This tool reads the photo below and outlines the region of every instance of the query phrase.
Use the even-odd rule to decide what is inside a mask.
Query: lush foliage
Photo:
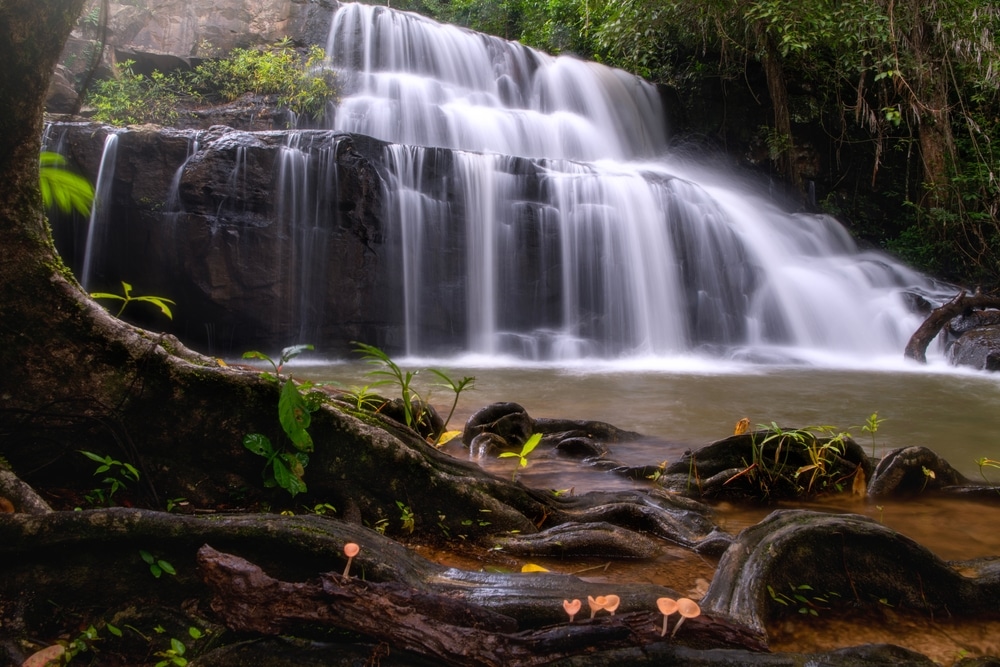
[[[147,123],[172,124],[178,120],[181,104],[193,104],[203,101],[232,101],[245,94],[273,95],[277,104],[297,114],[318,118],[324,115],[327,103],[335,98],[335,82],[331,72],[322,67],[326,55],[320,47],[312,47],[302,55],[286,40],[266,49],[234,49],[227,57],[205,61],[189,72],[174,72],[168,75],[155,70],[148,76],[133,71],[134,61],[119,63],[116,77],[97,82],[87,96],[87,104],[94,108],[94,119],[117,125]]]

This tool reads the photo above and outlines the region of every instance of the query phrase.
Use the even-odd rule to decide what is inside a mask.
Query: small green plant
[[[89,294],[94,299],[101,299],[121,301],[122,304],[115,316],[120,318],[126,307],[131,303],[149,303],[159,308],[160,312],[169,319],[172,319],[172,313],[169,307],[171,305],[176,305],[174,301],[163,297],[155,296],[133,296],[131,293],[132,287],[129,283],[122,281],[123,291],[122,295],[110,293],[96,292]]]
[[[395,384],[399,389],[401,395],[405,424],[411,428],[415,428],[421,419],[422,411],[418,406],[415,410],[414,403],[419,404],[419,396],[412,387],[413,380],[420,371],[405,371],[392,360],[390,356],[377,347],[363,343],[354,342],[355,350],[361,354],[364,361],[377,367],[376,370],[370,371],[369,375],[376,378],[383,378],[373,383],[371,387],[389,384]]]
[[[75,212],[84,217],[89,215],[94,196],[94,189],[87,180],[67,169],[67,160],[57,153],[44,151],[40,155],[39,182],[43,203],[47,209],[54,207],[66,214]]]
[[[424,402],[414,387],[414,380],[421,371],[410,371],[402,369],[390,356],[378,347],[354,341],[355,351],[362,355],[362,360],[376,367],[367,374],[376,379],[374,383],[348,394],[361,410],[363,405],[370,406],[376,401],[371,389],[382,385],[393,385],[399,389],[405,425],[417,431],[424,422],[425,417]],[[442,380],[437,386],[448,388],[455,395],[450,410],[439,432],[431,434],[429,440],[442,445],[447,433],[447,426],[454,413],[460,396],[463,391],[473,387],[475,377],[465,377],[457,381],[452,378],[441,370],[430,368],[425,370]]]
[[[981,457],[975,461],[979,469],[980,474],[986,483],[987,484],[996,487],[996,483],[988,479],[985,470],[987,468],[1000,469],[1000,461],[995,460],[985,457]],[[997,492],[1000,492],[999,488]]]
[[[253,351],[244,353],[243,358],[264,360],[272,366],[274,373],[264,372],[265,377],[281,384],[278,406],[278,419],[287,440],[291,445],[291,450],[283,446],[275,447],[266,435],[259,433],[250,433],[243,438],[243,445],[250,451],[266,459],[263,474],[265,487],[279,486],[287,491],[292,497],[308,490],[303,478],[314,444],[308,431],[311,421],[311,413],[320,406],[307,391],[314,385],[310,383],[298,384],[290,376],[282,382],[280,372],[286,363],[306,350],[314,349],[312,345],[305,344],[284,348],[277,363],[264,353]]]
[[[401,501],[395,501],[401,513],[400,518],[402,529],[408,533],[413,533],[415,526],[415,516],[410,507]]]
[[[336,508],[332,505],[328,503],[319,503],[310,508],[306,508],[307,510],[314,514],[321,516],[329,514],[336,514]]]
[[[886,419],[878,419],[878,411],[874,412],[868,417],[864,426],[862,426],[862,431],[870,434],[872,439],[872,448],[871,457],[875,459],[876,444],[876,440],[875,436],[878,430],[879,426]]]
[[[767,589],[773,601],[784,606],[797,608],[798,613],[805,615],[818,616],[820,611],[830,609],[830,597],[841,597],[837,592],[829,592],[824,595],[815,594],[813,587],[807,584],[795,585],[789,584],[790,593],[776,592],[772,586],[768,585]]]
[[[442,381],[437,385],[448,389],[453,392],[454,396],[449,412],[444,421],[441,433],[437,434],[436,440],[440,441],[441,438],[447,430],[447,426],[455,412],[461,393],[467,389],[474,388],[475,377],[464,377],[457,381],[439,369],[429,368],[428,371],[437,377]]]
[[[186,498],[182,497],[176,498],[168,498],[166,502],[166,510],[168,513],[174,511],[180,507],[186,506],[189,504]]]
[[[78,450],[87,458],[99,464],[93,475],[105,475],[102,480],[103,487],[91,490],[85,497],[92,505],[109,505],[117,492],[126,488],[132,483],[138,482],[140,476],[139,472],[132,464],[114,459],[110,456],[103,456],[84,450]]]
[[[155,656],[163,659],[155,663],[155,667],[185,667],[189,664],[189,660],[185,657],[189,649],[185,643],[176,638],[170,638],[170,648],[156,652]],[[188,634],[195,642],[204,637],[206,633],[196,627],[193,626],[188,628]],[[155,629],[159,632],[166,632],[159,626]]]
[[[517,472],[520,468],[527,467],[528,463],[528,457],[534,450],[540,442],[542,437],[542,433],[535,433],[525,441],[521,448],[520,452],[504,452],[498,455],[501,458],[518,458],[518,464],[515,468],[512,479],[516,479]]]
[[[151,552],[144,550],[140,550],[139,553],[141,558],[148,566],[151,573],[155,578],[159,578],[165,573],[172,576],[176,575],[176,571],[172,564],[165,560],[154,556]]]

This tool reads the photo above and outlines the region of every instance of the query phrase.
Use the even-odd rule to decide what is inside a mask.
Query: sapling
[[[519,458],[518,466],[515,468],[512,479],[516,479],[516,475],[519,468],[528,466],[528,456],[538,445],[542,437],[542,433],[535,433],[524,443],[520,452],[504,452],[498,455],[499,458]]]

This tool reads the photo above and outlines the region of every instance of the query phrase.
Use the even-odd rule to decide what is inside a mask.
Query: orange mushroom
[[[668,627],[668,622],[669,616],[678,610],[678,604],[677,600],[670,598],[665,597],[661,598],[658,598],[656,602],[659,610],[664,616],[663,625],[661,632],[661,637],[666,635]]]
[[[695,601],[688,598],[681,598],[677,600],[677,611],[682,615],[670,636],[674,637],[686,618],[693,618],[699,616],[701,612],[700,607]]]
[[[613,616],[620,604],[620,600],[619,596],[615,595],[609,595],[605,596],[604,595],[605,601],[603,608],[607,611]]]
[[[345,544],[343,550],[348,559],[343,574],[345,578],[349,576],[349,572],[353,558],[359,553],[360,549],[358,544],[352,542]]]
[[[571,601],[569,600],[563,600],[563,608],[569,616],[569,622],[572,623],[576,614],[580,611],[582,604],[578,598]]]

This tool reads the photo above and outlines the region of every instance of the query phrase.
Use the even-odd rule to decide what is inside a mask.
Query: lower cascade
[[[176,302],[215,302],[213,320],[179,316],[178,327],[189,337],[215,337],[219,347],[310,342],[320,349],[345,349],[351,340],[369,340],[394,351],[421,356],[469,354],[550,361],[700,354],[762,360],[897,357],[923,317],[912,305],[923,298],[938,299],[940,289],[929,279],[881,253],[859,249],[843,226],[827,215],[789,214],[751,182],[674,154],[668,146],[664,112],[654,87],[624,72],[566,57],[551,57],[526,47],[378,6],[345,4],[335,11],[326,48],[342,92],[323,129],[262,133],[213,130],[192,137],[189,132],[160,220],[178,245],[198,216],[203,253],[228,252],[225,271],[192,268],[200,259],[182,248],[150,250],[169,284],[190,284]],[[357,153],[378,173],[378,223],[362,222],[343,160]],[[269,193],[249,183],[253,150],[271,150]],[[209,160],[230,160],[210,202],[198,203]],[[84,271],[106,281],[140,278],[107,264]],[[362,240],[359,254],[347,256],[343,236],[347,228]],[[113,255],[88,248],[88,258]],[[225,299],[212,295],[228,285]]]

